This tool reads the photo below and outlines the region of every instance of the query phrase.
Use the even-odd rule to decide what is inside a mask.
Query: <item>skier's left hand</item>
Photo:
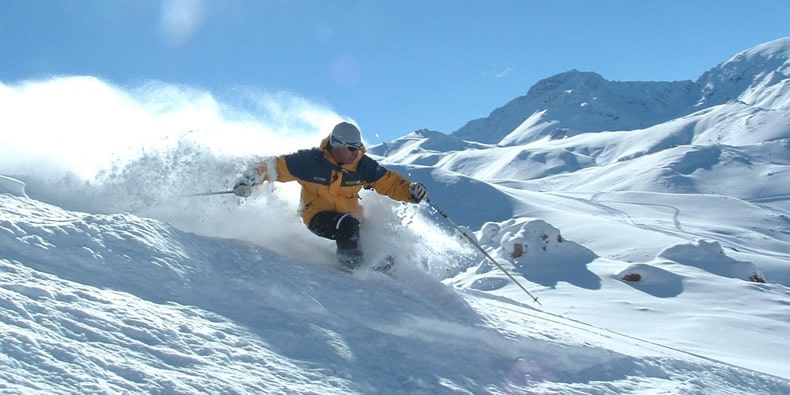
[[[413,202],[418,203],[422,201],[423,199],[427,198],[428,194],[427,188],[421,183],[411,183],[409,188],[410,198]]]

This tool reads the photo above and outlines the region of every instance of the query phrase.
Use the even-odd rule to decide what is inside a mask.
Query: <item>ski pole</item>
[[[542,306],[537,297],[533,296],[517,279],[489,254],[484,249],[476,240],[469,235],[433,202],[429,199],[424,199],[430,207],[431,207],[453,226],[474,246],[489,260],[504,273],[529,296],[533,299],[533,301]]]
[[[197,193],[181,195],[184,197],[208,196],[213,195],[229,194],[233,194],[235,192],[232,190],[228,190],[224,191],[213,191]]]

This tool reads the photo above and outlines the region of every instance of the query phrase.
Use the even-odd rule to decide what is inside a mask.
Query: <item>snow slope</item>
[[[298,219],[298,188],[289,184],[265,184],[247,201],[227,195],[187,196],[191,193],[226,189],[251,160],[316,144],[340,117],[328,109],[290,100],[285,112],[279,98],[259,97],[263,115],[241,113],[202,92],[157,83],[129,90],[89,77],[65,77],[0,86],[0,104],[8,115],[0,118],[0,389],[9,393],[493,393],[581,393],[790,394],[790,303],[790,125],[787,94],[787,38],[741,52],[701,78],[707,96],[694,94],[693,110],[677,116],[668,109],[650,115],[623,104],[636,87],[650,91],[655,85],[603,82],[593,75],[563,75],[583,92],[596,95],[592,82],[607,87],[598,104],[651,121],[631,128],[535,129],[545,114],[565,114],[562,105],[536,113],[511,113],[519,122],[504,134],[509,144],[422,130],[369,150],[387,165],[427,185],[435,202],[541,302],[537,304],[427,205],[399,205],[370,192],[361,196],[366,209],[363,244],[371,261],[390,253],[398,262],[394,279],[365,269],[351,276],[333,269],[333,243],[311,235]],[[667,90],[666,97],[685,97],[685,93]]]
[[[353,277],[326,267],[292,260],[252,244],[185,233],[165,223],[128,214],[100,215],[69,211],[27,198],[0,194],[0,243],[3,253],[0,274],[2,342],[0,385],[6,392],[45,393],[521,393],[623,393],[627,392],[718,393],[781,393],[790,391],[790,381],[572,321],[518,302],[513,287],[506,287],[513,299],[475,291],[455,291],[419,273],[406,271],[394,280],[380,274],[363,272]],[[553,293],[541,294],[547,307],[558,304]],[[611,292],[629,292],[625,285]],[[769,305],[764,310],[781,311]]]

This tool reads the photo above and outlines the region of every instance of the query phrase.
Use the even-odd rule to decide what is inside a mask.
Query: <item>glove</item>
[[[250,196],[252,192],[252,188],[258,183],[259,177],[254,170],[246,170],[242,176],[238,178],[234,184],[233,189],[233,193],[238,196],[246,198]]]
[[[428,193],[427,189],[423,184],[419,183],[411,183],[409,189],[410,199],[416,203],[420,202],[427,197]]]

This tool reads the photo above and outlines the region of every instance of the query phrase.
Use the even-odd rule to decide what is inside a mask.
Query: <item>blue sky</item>
[[[4,0],[0,2],[0,82],[7,85],[54,75],[93,75],[116,85],[134,87],[152,79],[207,90],[223,101],[233,102],[240,89],[290,93],[327,107],[358,122],[369,141],[395,138],[417,129],[426,128],[451,133],[473,119],[487,116],[492,110],[525,93],[537,81],[571,69],[596,72],[611,80],[693,80],[740,50],[790,34],[790,0],[710,0],[486,1],[448,0],[351,1],[309,0],[191,0],[175,1],[123,0]]]

